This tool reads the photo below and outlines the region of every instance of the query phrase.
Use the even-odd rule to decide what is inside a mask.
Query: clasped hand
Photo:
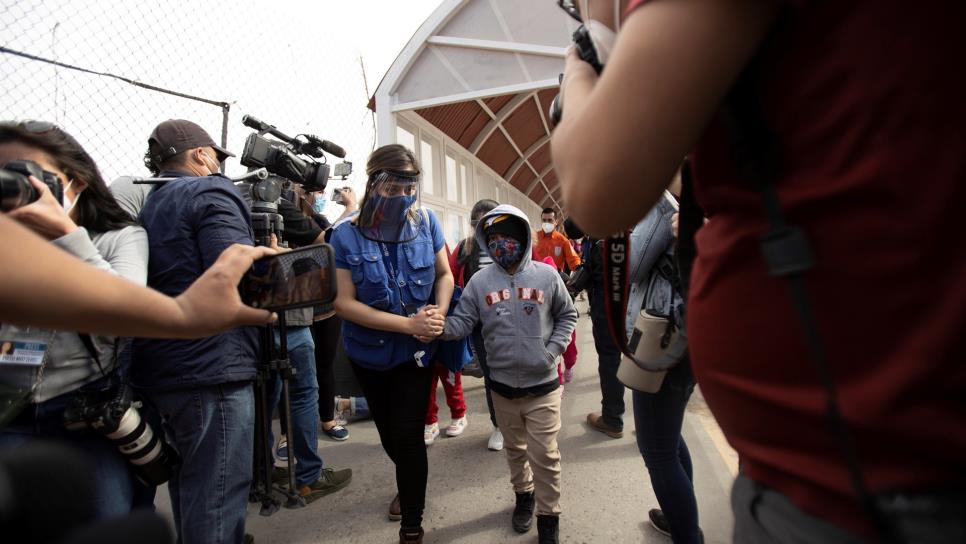
[[[441,313],[436,305],[426,305],[419,309],[417,313],[410,317],[412,335],[420,341],[426,344],[442,334],[445,322],[445,316]]]

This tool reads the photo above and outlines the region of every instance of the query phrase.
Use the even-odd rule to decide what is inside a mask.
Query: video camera
[[[603,66],[591,39],[590,34],[584,23],[582,18],[573,5],[573,1],[563,0],[558,0],[558,5],[569,15],[580,23],[572,35],[572,39],[576,52],[581,59],[590,64],[598,75],[602,72]],[[557,125],[563,117],[563,106],[559,92],[553,99],[549,108],[549,117],[552,125]],[[560,83],[564,75],[560,74]]]
[[[252,116],[247,115],[242,118],[243,124],[258,131],[247,137],[240,162],[243,165],[252,168],[264,167],[271,173],[301,185],[308,192],[324,191],[328,182],[330,169],[325,160],[324,152],[343,159],[346,153],[340,146],[312,135],[304,134],[294,137],[289,137],[274,127]],[[342,162],[334,167],[334,176],[345,178],[352,172],[352,162]],[[279,140],[273,140],[263,136],[268,133]],[[314,158],[322,158],[322,162],[315,161]]]
[[[40,198],[40,193],[29,181],[29,176],[33,176],[47,185],[56,200],[61,203],[63,199],[63,189],[59,178],[54,174],[44,170],[35,162],[28,160],[16,160],[8,162],[0,171],[0,211],[7,212],[11,211],[34,202]]]

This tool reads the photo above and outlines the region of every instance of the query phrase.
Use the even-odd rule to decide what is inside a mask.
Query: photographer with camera
[[[574,52],[568,53],[562,91],[565,114],[551,138],[552,154],[571,213],[587,231],[600,236],[628,227],[653,207],[686,153],[694,159],[694,194],[683,188],[681,227],[682,247],[702,215],[687,213],[686,202],[695,200],[711,219],[696,235],[697,256],[688,290],[688,343],[694,371],[711,410],[742,461],[732,493],[736,542],[960,542],[966,540],[966,423],[962,400],[966,385],[963,285],[966,263],[960,250],[966,158],[960,143],[966,121],[966,79],[950,67],[964,64],[962,27],[966,6],[959,2],[803,2],[687,0],[630,1],[612,52],[600,75]],[[615,2],[583,1],[578,12],[587,20],[614,13]]]
[[[68,442],[83,451],[96,485],[93,508],[97,518],[119,516],[130,512],[135,502],[151,504],[154,489],[136,481],[134,467],[118,449],[118,444],[105,435],[118,429],[93,431],[81,415],[78,405],[88,403],[93,409],[98,399],[112,398],[124,380],[119,374],[119,362],[126,343],[119,338],[4,324],[0,328],[0,341],[13,348],[0,356],[0,386],[4,391],[4,412],[0,418],[7,425],[0,436],[0,445],[13,448],[40,439]],[[53,124],[39,121],[0,124],[0,161],[4,210],[13,218],[50,241],[55,246],[93,266],[143,286],[147,275],[148,245],[146,234],[115,202],[92,158],[72,136]],[[67,274],[60,280],[81,291],[88,286]]]
[[[241,542],[252,470],[254,430],[254,399],[251,385],[259,358],[258,330],[252,327],[240,327],[199,340],[134,340],[132,383],[156,406],[183,462],[176,467],[168,487],[180,542],[187,543]],[[150,168],[162,177],[174,178],[153,188],[139,216],[148,234],[151,251],[148,270],[148,285],[172,297],[181,293],[210,266],[224,249],[232,244],[254,245],[249,208],[232,181],[220,174],[220,162],[232,154],[218,146],[201,126],[186,120],[170,120],[160,123],[149,136],[146,159]]]

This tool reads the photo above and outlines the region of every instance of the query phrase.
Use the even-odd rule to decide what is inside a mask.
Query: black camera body
[[[158,486],[169,480],[172,473],[172,467],[180,462],[178,455],[159,432],[142,418],[138,410],[140,403],[133,401],[133,392],[127,384],[95,392],[82,392],[76,395],[64,411],[64,424],[67,429],[77,431],[90,429],[104,436],[115,444],[120,452],[132,465],[133,471],[137,478],[147,485]]]
[[[285,143],[268,139],[254,132],[246,140],[241,160],[242,165],[255,168],[263,167],[272,173],[299,184],[307,191],[323,191],[327,184],[329,176],[329,165],[300,157]]]
[[[591,65],[597,74],[601,73],[603,69],[603,65],[601,64],[596,50],[591,39],[590,34],[585,25],[581,24],[574,32],[572,36],[572,40],[576,51],[580,58]],[[562,118],[563,110],[563,106],[559,94],[552,100],[549,110],[549,117],[552,124],[555,125],[559,123]],[[563,76],[561,73],[561,82]]]
[[[28,160],[16,160],[8,163],[0,170],[0,211],[8,212],[34,202],[39,199],[40,193],[30,182],[28,177],[32,175],[47,185],[57,202],[63,202],[63,188],[59,179],[55,174],[43,170],[36,162]]]

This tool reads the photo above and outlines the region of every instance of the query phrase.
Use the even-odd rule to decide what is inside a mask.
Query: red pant
[[[576,345],[576,330],[573,331],[571,341],[567,348],[562,355],[565,368],[570,369],[574,367],[577,361],[578,352]],[[559,364],[557,366],[559,380],[562,385],[564,383],[563,376],[563,370]]]
[[[466,412],[466,406],[463,391],[461,384],[461,373],[455,373],[454,383],[449,383],[449,370],[442,364],[437,364],[434,364],[434,371],[431,385],[429,405],[425,421],[426,425],[430,425],[438,421],[438,405],[436,400],[437,382],[442,381],[447,404],[450,409],[452,419],[457,419],[463,417]]]

